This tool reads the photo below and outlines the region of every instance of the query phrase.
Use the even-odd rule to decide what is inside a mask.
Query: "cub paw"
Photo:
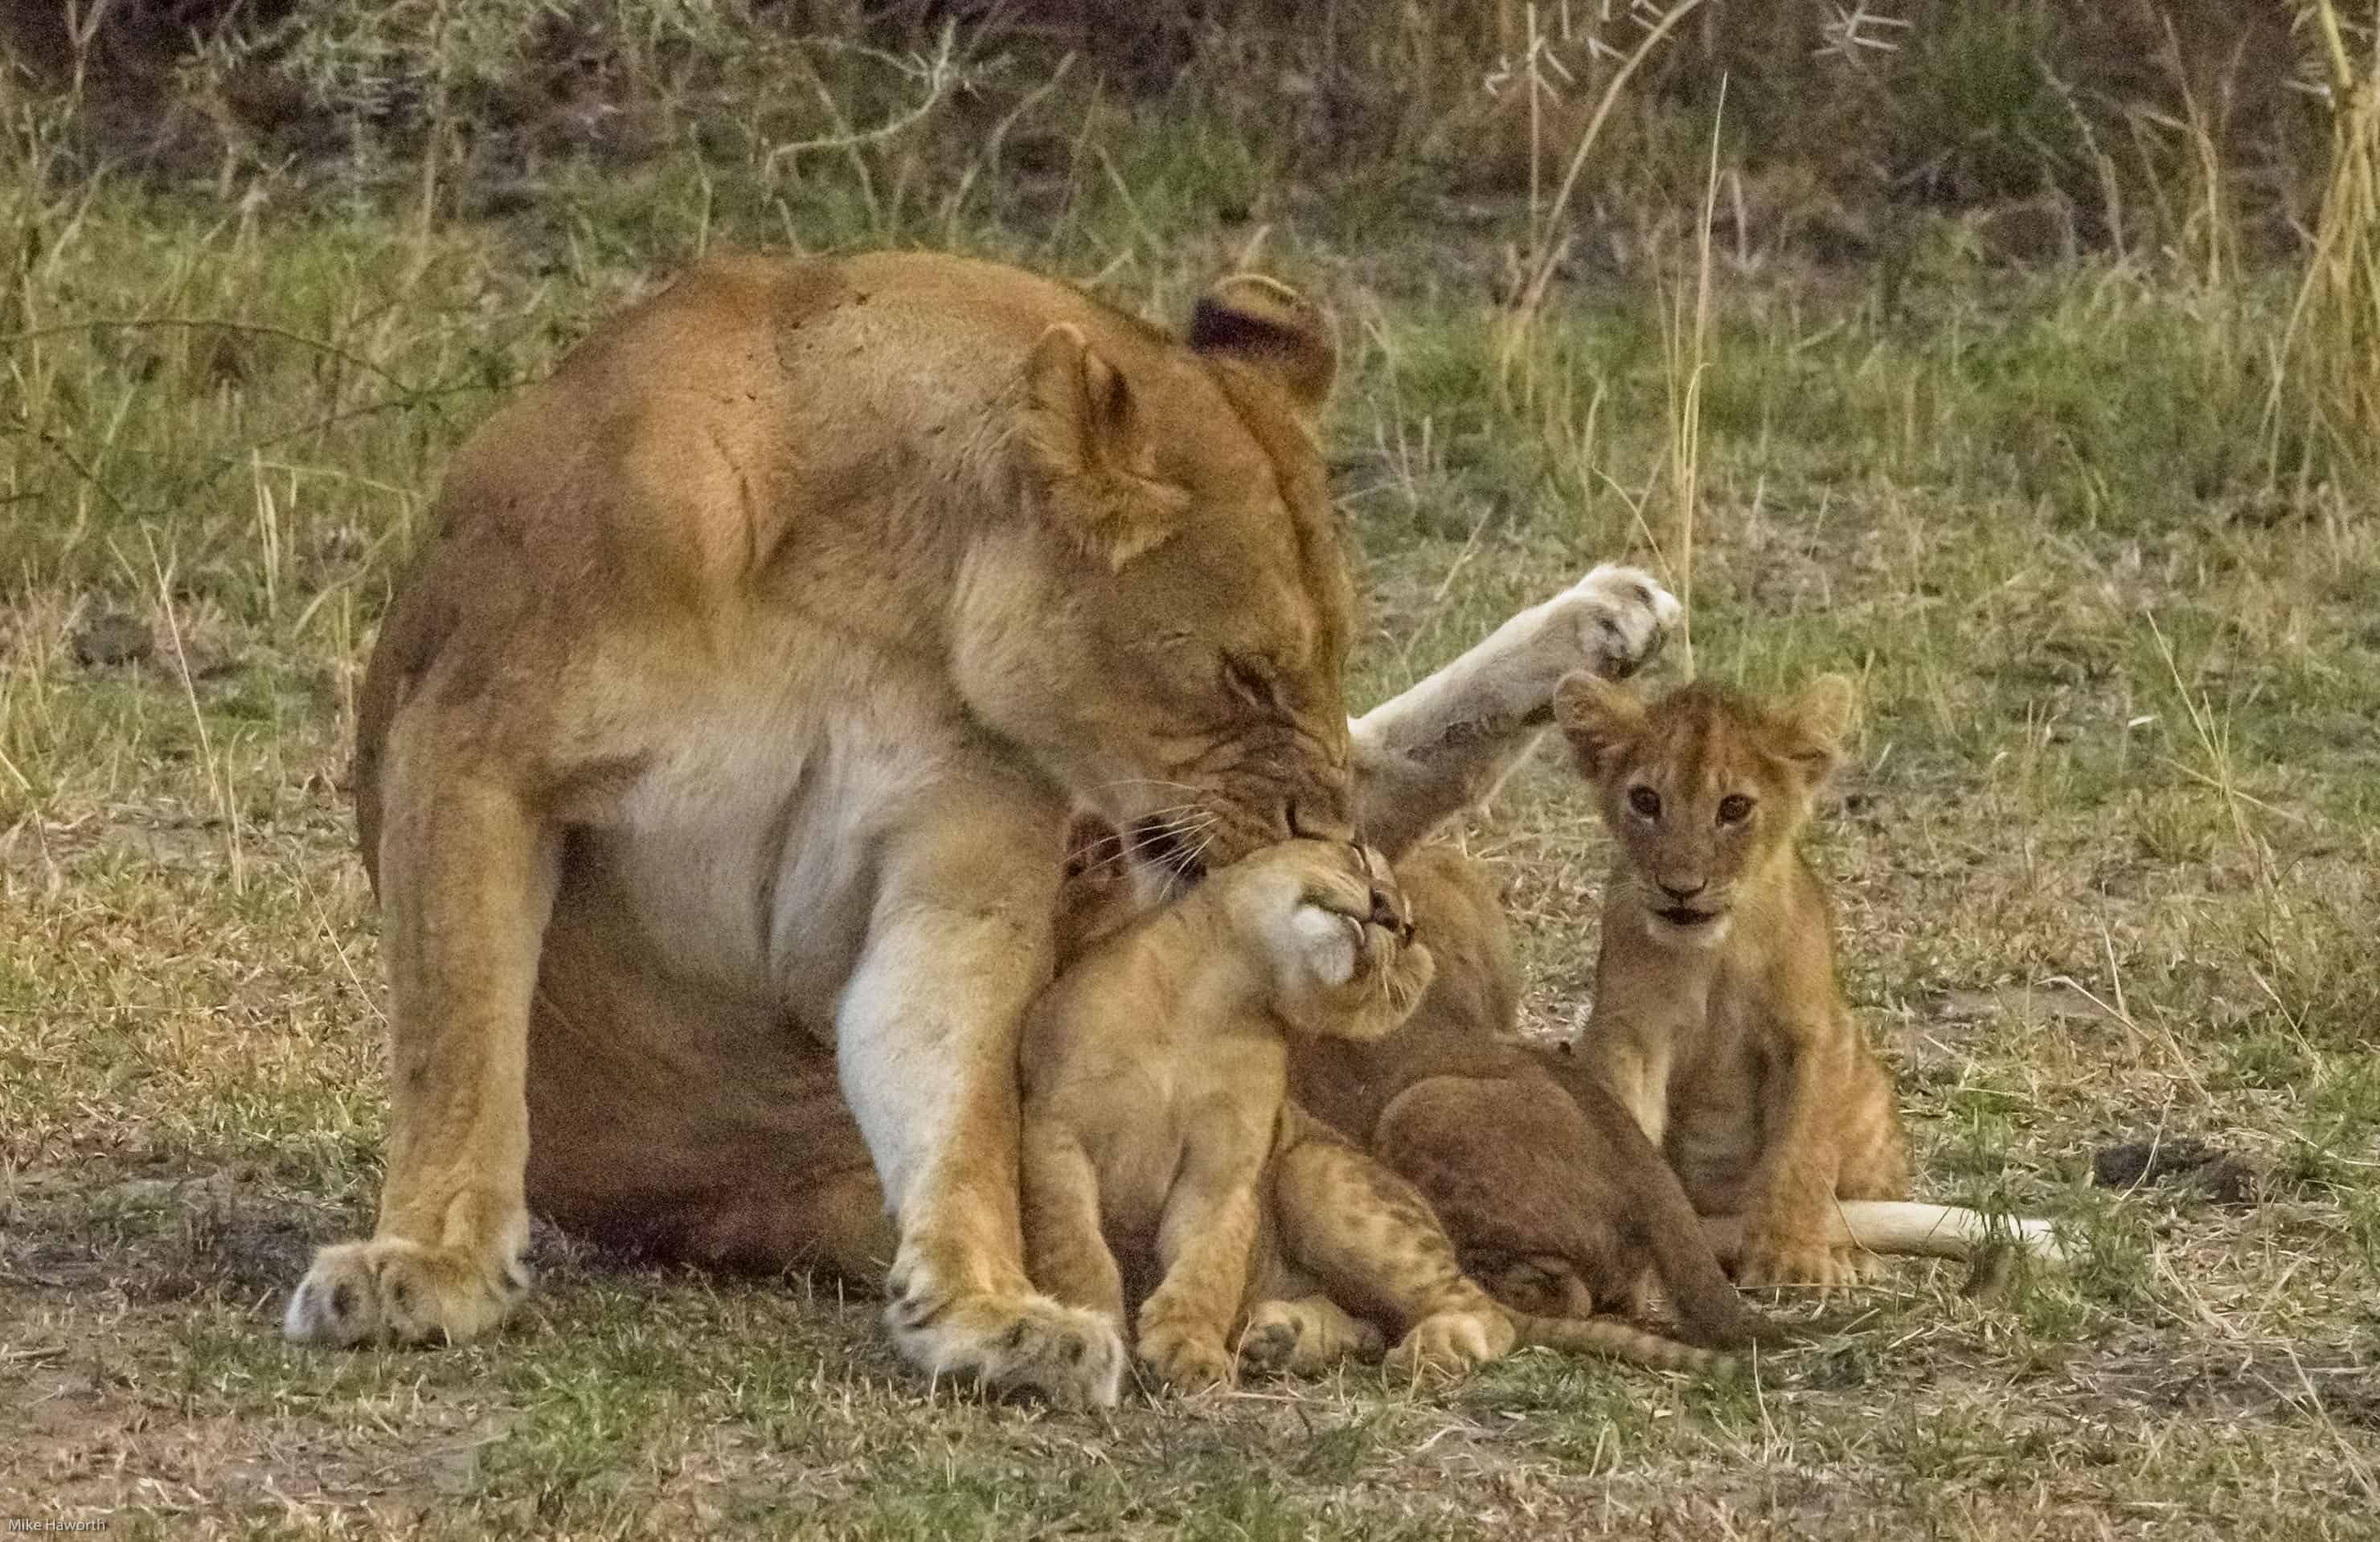
[[[1269,1305],[1258,1307],[1241,1339],[1239,1357],[1243,1368],[1264,1375],[1282,1375],[1303,1368],[1299,1354],[1302,1340],[1301,1326],[1293,1314],[1278,1311]]]
[[[1382,1335],[1373,1324],[1351,1316],[1326,1302],[1267,1301],[1256,1307],[1241,1341],[1239,1357],[1242,1367],[1262,1374],[1318,1374],[1348,1358],[1377,1359],[1385,1348]]]
[[[346,1347],[368,1343],[430,1344],[463,1342],[498,1326],[531,1283],[529,1273],[514,1246],[482,1257],[399,1238],[384,1238],[323,1247],[291,1296],[283,1318],[284,1336],[293,1342]]]
[[[1511,1349],[1515,1336],[1511,1323],[1500,1315],[1464,1310],[1440,1312],[1417,1322],[1388,1354],[1387,1364],[1391,1372],[1408,1378],[1457,1375],[1500,1357]]]
[[[1679,601],[1649,575],[1634,567],[1606,564],[1592,570],[1576,585],[1547,603],[1548,619],[1555,623],[1554,635],[1577,651],[1574,667],[1585,667],[1609,679],[1625,679],[1654,659],[1683,612]]]
[[[885,1315],[898,1351],[908,1360],[934,1377],[953,1376],[995,1392],[1031,1391],[1062,1410],[1115,1406],[1126,1357],[1120,1326],[1104,1316],[1030,1294],[952,1293],[932,1288],[913,1272],[905,1288],[897,1283]]]
[[[1738,1283],[1746,1289],[1780,1286],[1816,1286],[1821,1292],[1858,1282],[1860,1262],[1850,1250],[1836,1250],[1821,1243],[1755,1236],[1748,1241],[1737,1269]]]
[[[1162,1323],[1143,1329],[1135,1350],[1139,1362],[1165,1384],[1183,1392],[1195,1392],[1231,1385],[1234,1378],[1235,1362],[1221,1338],[1190,1328]]]

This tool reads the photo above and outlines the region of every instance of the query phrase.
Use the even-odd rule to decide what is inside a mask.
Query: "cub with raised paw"
[[[1079,839],[1058,926],[1062,973],[1030,1018],[1023,1061],[1025,1224],[1030,1269],[1038,1286],[1117,1325],[1138,1302],[1139,1357],[1163,1380],[1196,1388],[1230,1380],[1235,1338],[1243,1364],[1309,1373],[1400,1337],[1390,1364],[1409,1373],[1459,1371],[1524,1344],[1588,1351],[1660,1367],[1709,1368],[1718,1357],[1614,1320],[1566,1321],[1507,1310],[1470,1278],[1421,1192],[1285,1098],[1288,1045],[1372,1038],[1395,1028],[1431,985],[1430,955],[1413,941],[1410,909],[1378,855],[1322,843],[1293,842],[1219,873],[1179,903],[1135,921],[1113,837]]]

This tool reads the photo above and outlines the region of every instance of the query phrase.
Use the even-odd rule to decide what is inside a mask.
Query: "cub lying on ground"
[[[1420,1010],[1398,1031],[1371,1041],[1306,1036],[1293,1039],[1291,1085],[1301,1104],[1418,1187],[1458,1247],[1463,1266],[1507,1306],[1536,1313],[1582,1317],[1598,1310],[1640,1315],[1647,1276],[1658,1276],[1685,1338],[1700,1343],[1734,1348],[1773,1334],[1730,1284],[1675,1174],[1624,1110],[1568,1054],[1514,1038],[1519,974],[1509,930],[1487,869],[1446,845],[1418,850],[1396,867],[1419,927],[1443,965]]]
[[[1558,1322],[1504,1311],[1462,1272],[1451,1245],[1413,1189],[1287,1103],[1288,1037],[1378,1038],[1401,1025],[1421,1001],[1436,969],[1383,858],[1358,846],[1293,840],[1219,871],[1184,898],[1100,938],[1045,992],[1029,1016],[1022,1047],[1024,1224],[1028,1269],[1037,1285],[1062,1302],[1098,1312],[1121,1330],[1136,1302],[1136,1356],[1164,1381],[1194,1389],[1232,1379],[1234,1338],[1244,1331],[1253,1358],[1291,1368],[1308,1369],[1381,1342],[1366,1317],[1401,1331],[1397,1363],[1451,1368],[1496,1357],[1521,1341],[1601,1351],[1661,1365],[1709,1365],[1716,1357],[1614,1322]]]
[[[1817,788],[1834,766],[1853,701],[1849,681],[1828,675],[1782,706],[1763,707],[1709,684],[1688,685],[1648,707],[1632,694],[1584,672],[1566,680],[1556,695],[1556,718],[1597,792],[1616,848],[1609,880],[1593,1016],[1576,1049],[1587,1073],[1632,1112],[1645,1135],[1666,1152],[1695,1208],[1745,1284],[1851,1282],[1864,1251],[1966,1256],[1987,1238],[2005,1237],[2046,1258],[2059,1255],[2045,1221],[1993,1223],[1973,1209],[1905,1203],[1910,1164],[1887,1074],[1852,1019],[1837,982],[1828,894],[1796,844]]]

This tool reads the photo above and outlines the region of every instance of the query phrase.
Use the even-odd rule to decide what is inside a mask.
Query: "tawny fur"
[[[323,1253],[290,1304],[291,1336],[326,1342],[462,1339],[494,1326],[519,1293],[528,1208],[679,1253],[892,1271],[893,1335],[918,1365],[1004,1385],[1075,1386],[1121,1358],[1112,1334],[1029,1290],[1015,1237],[1014,1045],[1026,1004],[1047,979],[1062,819],[1082,798],[1123,826],[1188,831],[1221,861],[1291,832],[1353,830],[1352,752],[1340,687],[1353,606],[1308,422],[1330,374],[1330,340],[1311,307],[1264,281],[1227,281],[1201,301],[1210,342],[1196,348],[1057,282],[955,257],[880,253],[818,262],[715,259],[602,329],[481,430],[447,474],[434,537],[391,607],[362,695],[357,763],[359,824],[383,905],[393,978],[393,1132],[377,1234]]]
[[[531,1205],[575,1229],[707,1262],[890,1277],[895,1342],[919,1366],[1002,1384],[1077,1390],[1120,1360],[1111,1332],[1030,1291],[1016,1243],[1014,1044],[1025,1006],[1048,977],[1062,819],[1075,802],[1220,862],[1290,833],[1368,828],[1393,851],[1434,824],[1526,744],[1525,722],[1430,759],[1396,732],[1439,716],[1407,709],[1351,733],[1340,695],[1352,602],[1309,424],[1332,371],[1330,335],[1313,308],[1265,279],[1228,279],[1204,297],[1187,343],[1042,277],[935,254],[868,254],[822,261],[715,258],[600,330],[480,430],[448,470],[428,545],[393,601],[360,698],[356,784],[363,847],[382,903],[392,977],[392,1135],[375,1236],[323,1250],[290,1301],[285,1330],[305,1342],[447,1342],[495,1327],[528,1283],[519,1257]],[[1651,589],[1609,648],[1548,619],[1527,678],[1644,642]]]
[[[1743,1284],[1837,1284],[1855,1280],[1871,1245],[1925,1239],[1926,1252],[1983,1232],[1940,1209],[1931,1229],[1909,1227],[1905,1196],[1911,1170],[1888,1075],[1849,1010],[1837,981],[1828,894],[1797,845],[1817,789],[1836,762],[1853,701],[1849,682],[1828,675],[1783,704],[1763,707],[1709,684],[1683,686],[1651,705],[1584,672],[1562,684],[1556,715],[1597,796],[1616,850],[1607,887],[1594,1015],[1576,1045],[1578,1059],[1667,1154],[1710,1236],[1727,1250]],[[2012,1230],[2019,1242],[2045,1232],[2034,1222]]]
[[[1409,856],[1396,867],[1421,930],[1441,961],[1437,982],[1410,1023],[1378,1041],[1301,1040],[1293,1047],[1292,1091],[1305,1109],[1348,1135],[1419,1188],[1459,1248],[1464,1267],[1512,1309],[1574,1319],[1597,1312],[1641,1313],[1647,1279],[1658,1277],[1684,1336],[1706,1345],[1742,1347],[1768,1331],[1728,1281],[1673,1172],[1618,1103],[1566,1056],[1514,1036],[1519,969],[1488,871],[1448,846],[1429,845]]]
[[[1029,1020],[1024,1051],[1026,1236],[1035,1281],[1061,1300],[1093,1308],[1118,1323],[1138,1303],[1138,1354],[1160,1378],[1194,1388],[1230,1379],[1237,1339],[1259,1364],[1306,1370],[1381,1342],[1380,1327],[1402,1337],[1395,1355],[1413,1368],[1458,1369],[1526,1342],[1592,1350],[1655,1366],[1708,1367],[1716,1357],[1621,1323],[1561,1321],[1498,1307],[1463,1271],[1453,1246],[1419,1192],[1286,1102],[1290,1045],[1369,1042],[1396,1028],[1431,984],[1430,954],[1401,943],[1405,905],[1379,858],[1352,861],[1343,849],[1296,842],[1224,870],[1176,905],[1120,929],[1096,919],[1096,896],[1076,896],[1061,936],[1100,939],[1050,989]],[[1364,926],[1360,966],[1341,988],[1281,975],[1281,948],[1318,909]],[[1474,980],[1502,983],[1465,955]]]

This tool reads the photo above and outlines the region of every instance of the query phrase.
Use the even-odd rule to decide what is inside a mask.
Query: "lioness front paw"
[[[478,1337],[499,1325],[530,1284],[529,1271],[514,1246],[499,1247],[487,1257],[432,1247],[403,1238],[382,1238],[323,1247],[289,1299],[283,1323],[285,1337],[295,1342],[345,1347],[377,1342],[424,1344],[460,1342]]]
[[[927,1284],[922,1271],[912,1271],[905,1281],[897,1281],[885,1316],[900,1354],[932,1376],[954,1376],[997,1392],[1027,1390],[1062,1410],[1116,1405],[1126,1357],[1121,1326],[1106,1317],[1029,1293],[949,1293]]]
[[[1657,656],[1669,633],[1683,613],[1679,601],[1649,575],[1635,567],[1607,564],[1594,568],[1578,583],[1543,606],[1548,641],[1568,653],[1560,673],[1584,667],[1611,680],[1627,678]]]
[[[1454,1376],[1502,1356],[1512,1347],[1515,1335],[1510,1321],[1500,1314],[1465,1310],[1451,1310],[1435,1314],[1417,1322],[1388,1354],[1386,1365],[1392,1373],[1411,1378],[1426,1375]]]

